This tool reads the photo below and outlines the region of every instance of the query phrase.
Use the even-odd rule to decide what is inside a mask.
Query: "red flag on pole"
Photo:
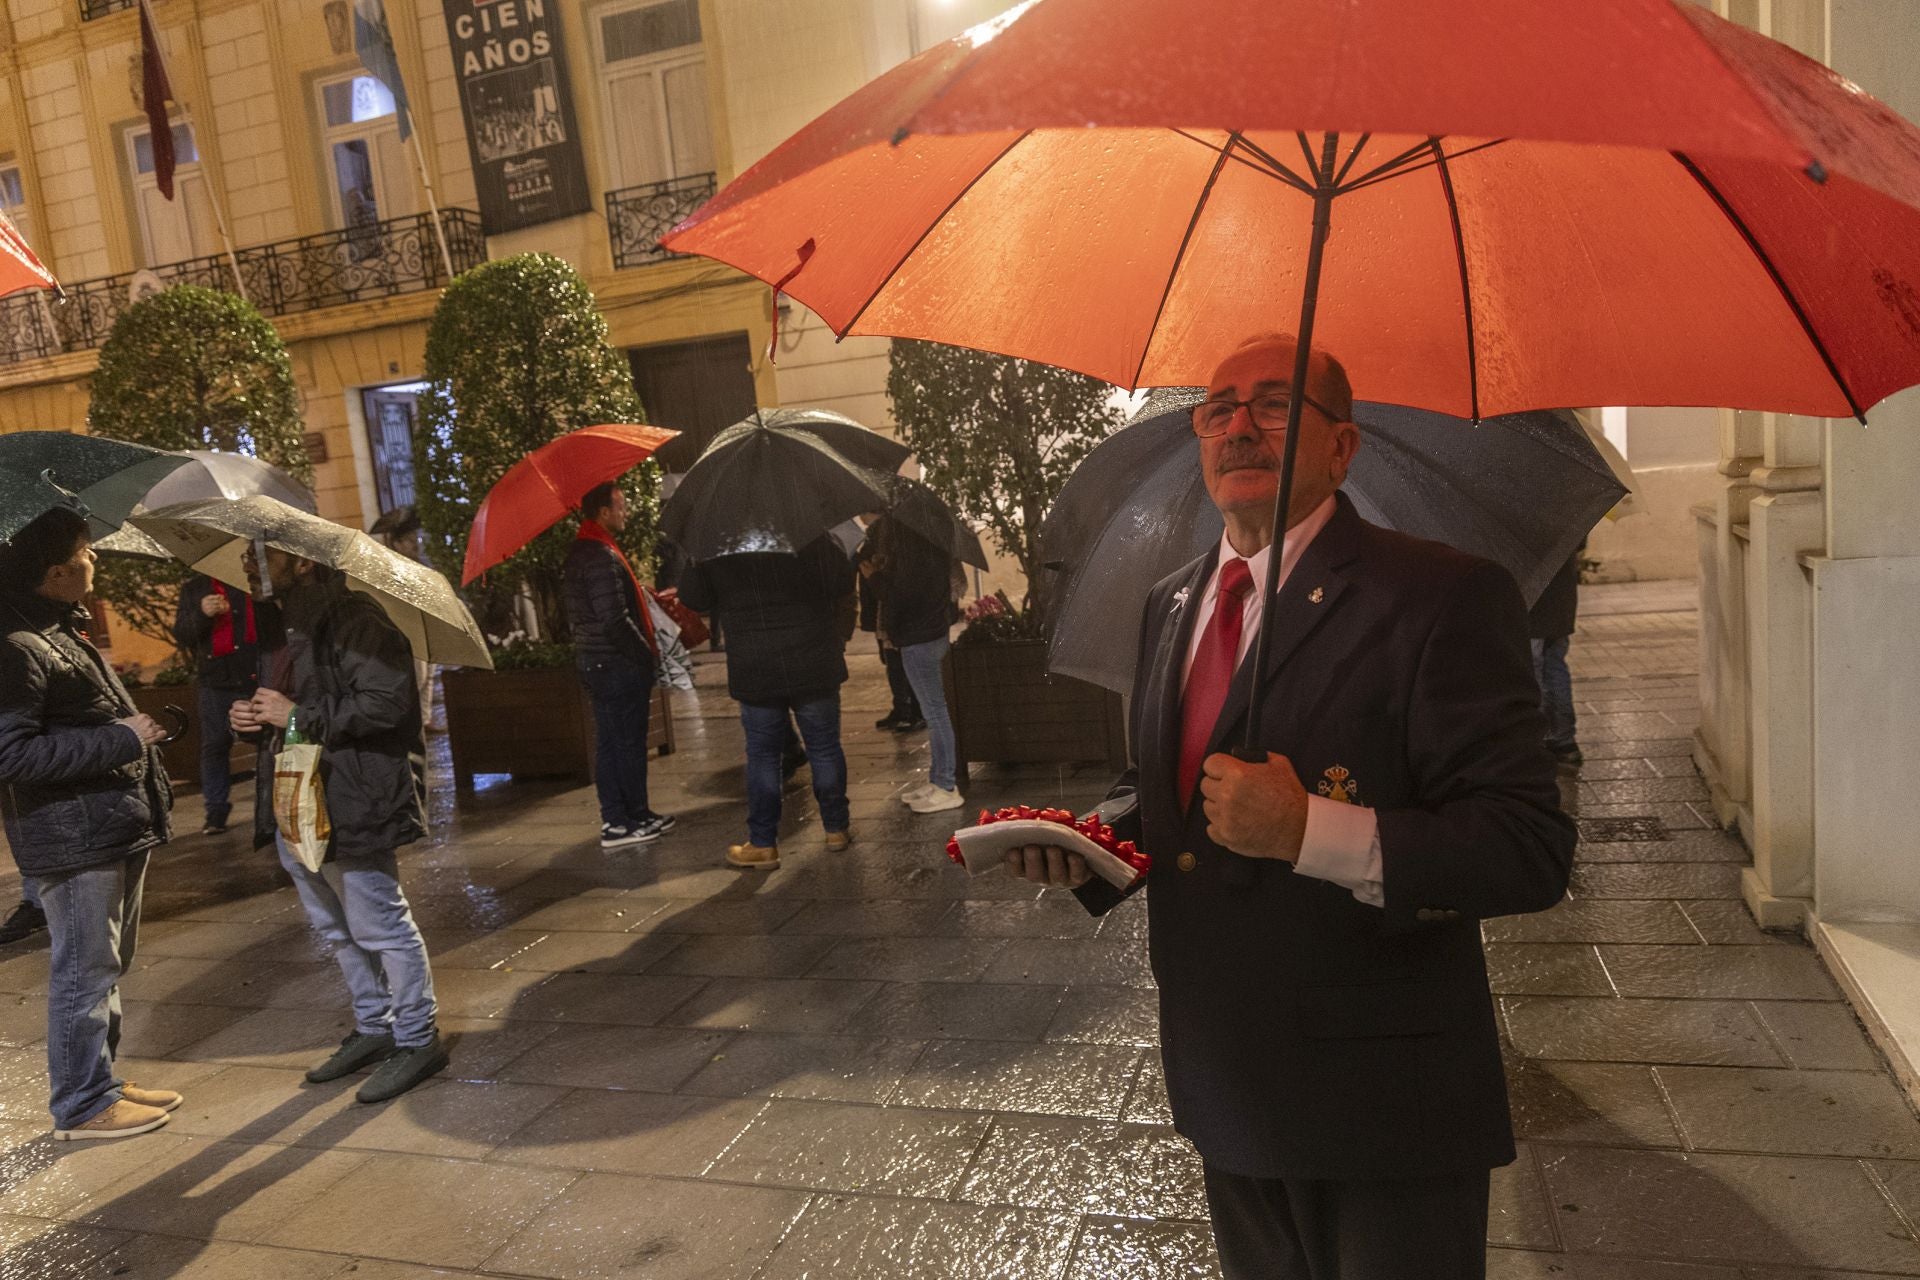
[[[143,72],[142,98],[150,128],[150,140],[156,183],[163,197],[170,201],[174,198],[175,155],[167,104],[173,95],[148,0],[139,0]]]

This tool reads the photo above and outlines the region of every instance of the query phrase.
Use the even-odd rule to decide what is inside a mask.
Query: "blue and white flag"
[[[393,96],[399,120],[399,136],[402,141],[408,140],[411,132],[411,121],[406,92],[383,6],[382,0],[353,0],[355,51],[362,65],[385,85]]]

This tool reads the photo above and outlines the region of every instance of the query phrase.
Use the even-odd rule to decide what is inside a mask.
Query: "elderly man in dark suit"
[[[1345,370],[1322,352],[1311,356],[1267,670],[1257,682],[1249,655],[1258,628],[1294,359],[1291,338],[1254,338],[1221,363],[1194,418],[1207,486],[1227,525],[1222,546],[1155,586],[1145,610],[1130,715],[1136,769],[1104,809],[1138,800],[1125,828],[1151,856],[1148,945],[1160,994],[1163,1057],[1174,1124],[1200,1151],[1221,1264],[1229,1280],[1480,1280],[1491,1169],[1515,1158],[1498,1039],[1479,931],[1481,918],[1547,909],[1564,896],[1575,834],[1561,810],[1530,660],[1525,604],[1510,576],[1493,564],[1367,524],[1337,490],[1359,445]],[[1096,914],[1120,897],[1059,848],[1010,849],[1010,868],[1042,884],[1073,887]],[[1261,699],[1260,764],[1233,756],[1254,693]]]

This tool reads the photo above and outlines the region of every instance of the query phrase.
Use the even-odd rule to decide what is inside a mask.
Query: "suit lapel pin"
[[[1350,773],[1344,766],[1335,765],[1326,769],[1317,789],[1321,795],[1339,803],[1358,803],[1359,782],[1352,779]]]
[[[1309,593],[1308,598],[1311,603],[1317,604],[1323,601],[1325,594],[1323,588],[1317,586]]]
[[[1173,595],[1173,611],[1178,611],[1183,608],[1189,598],[1190,588],[1182,586]]]

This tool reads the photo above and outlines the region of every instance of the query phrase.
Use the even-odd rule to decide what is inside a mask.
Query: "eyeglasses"
[[[1243,407],[1247,409],[1254,426],[1261,431],[1284,431],[1287,426],[1291,401],[1290,393],[1274,392],[1256,396],[1249,400],[1209,399],[1195,405],[1191,412],[1192,430],[1202,438],[1219,436],[1227,432],[1236,413]],[[1336,423],[1342,420],[1342,415],[1336,414],[1312,397],[1302,395],[1303,402]]]

